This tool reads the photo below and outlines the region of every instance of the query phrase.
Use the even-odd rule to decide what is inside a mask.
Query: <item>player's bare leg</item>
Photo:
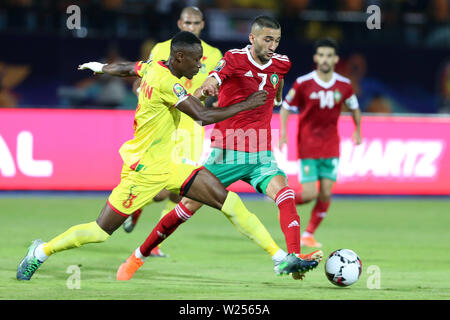
[[[185,196],[195,201],[189,201],[184,199],[178,204],[176,208],[160,220],[158,224],[146,240],[119,268],[117,275],[117,280],[129,280],[143,263],[148,256],[151,250],[165,239],[182,223],[188,220],[194,213],[187,208],[183,203],[186,203],[192,209],[198,209],[201,205],[199,202],[206,204],[221,211],[239,231],[257,244],[272,256],[275,264],[275,272],[278,274],[297,272],[305,272],[316,267],[318,263],[315,261],[309,261],[303,260],[293,255],[289,255],[279,248],[257,217],[246,209],[241,200],[235,193],[227,191],[219,180],[208,170],[204,169],[199,171],[193,179]]]
[[[330,204],[332,189],[335,181],[328,179],[320,179],[320,186],[315,206],[313,207],[308,225],[305,231],[302,235],[301,241],[303,246],[319,248],[323,245],[315,240],[314,234],[316,230],[326,215]]]
[[[332,193],[332,189],[335,182],[333,180],[327,179],[321,179],[320,181],[320,185],[318,199],[325,202],[329,202],[331,199]]]
[[[297,204],[305,204],[317,199],[319,193],[317,185],[317,181],[312,181],[314,182],[310,182],[302,183],[301,186],[302,190],[298,193],[295,196],[296,205]]]
[[[193,200],[189,198],[183,197],[181,201],[182,204],[188,209],[192,212],[197,212],[203,205],[203,204],[197,201]]]
[[[119,214],[112,209],[110,205],[106,204],[105,205],[96,221],[100,228],[106,232],[110,235],[121,226],[126,219],[127,217],[123,215]]]
[[[35,240],[29,248],[27,254],[21,262],[17,270],[17,280],[30,280],[34,273],[49,256],[55,253],[84,245],[83,244],[104,242],[125,221],[126,217],[117,213],[107,204],[104,205],[97,220],[90,223],[82,224],[73,226],[63,233],[46,243],[40,240]]]

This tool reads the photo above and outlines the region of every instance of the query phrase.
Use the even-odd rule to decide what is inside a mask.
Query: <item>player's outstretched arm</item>
[[[105,73],[110,75],[123,77],[132,76],[137,76],[135,69],[136,62],[120,62],[108,64],[104,64],[97,62],[88,62],[78,66],[78,70],[90,70],[94,72],[94,74],[100,74]]]
[[[184,113],[188,115],[195,120],[201,122],[202,126],[222,121],[235,115],[240,112],[252,109],[265,104],[268,92],[264,90],[253,92],[246,100],[223,108],[205,108],[200,101],[200,100],[193,96],[191,96],[178,104],[177,108]]]

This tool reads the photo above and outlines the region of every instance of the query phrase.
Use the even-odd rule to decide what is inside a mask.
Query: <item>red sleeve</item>
[[[354,90],[352,85],[351,83],[346,86],[347,88],[346,93],[345,100],[349,98],[354,94]]]
[[[291,68],[292,64],[288,56],[285,55],[275,54],[272,61],[275,61],[276,65],[277,65],[278,73],[283,76],[287,74]]]
[[[286,75],[289,71],[291,69],[292,63],[290,60],[284,63],[283,62],[284,69],[283,67],[284,71],[283,69],[283,75]]]

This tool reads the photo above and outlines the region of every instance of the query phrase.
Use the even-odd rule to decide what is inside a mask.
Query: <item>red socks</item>
[[[316,204],[313,209],[312,211],[310,220],[308,225],[306,229],[306,232],[313,234],[323,219],[326,215],[329,207],[330,205],[330,201],[326,202],[322,202],[321,200],[317,199]]]
[[[300,218],[297,212],[295,204],[294,195],[294,191],[289,187],[285,187],[278,192],[276,196],[275,201],[279,209],[279,213],[281,229],[284,234],[288,252],[300,254]]]
[[[150,256],[151,250],[160,244],[166,238],[177,229],[178,226],[189,219],[193,214],[180,202],[174,209],[167,214],[161,219],[145,241],[140,247],[140,251],[142,255],[146,257]]]
[[[136,210],[136,211],[132,213],[131,218],[132,216],[132,223],[135,224],[136,224],[142,212],[142,209],[140,209]]]

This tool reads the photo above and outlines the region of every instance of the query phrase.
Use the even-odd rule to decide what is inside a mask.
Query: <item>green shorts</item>
[[[279,175],[286,177],[285,173],[279,169],[276,161],[271,151],[251,152],[246,152],[231,150],[213,148],[211,153],[204,166],[216,176],[222,183],[226,187],[237,181],[241,180],[253,186],[255,190],[261,193],[265,193],[267,186],[273,177]]]
[[[325,178],[336,182],[337,178],[339,159],[337,158],[321,158],[319,159],[300,159],[299,162],[300,171],[299,172],[299,181],[302,183],[313,182]]]

